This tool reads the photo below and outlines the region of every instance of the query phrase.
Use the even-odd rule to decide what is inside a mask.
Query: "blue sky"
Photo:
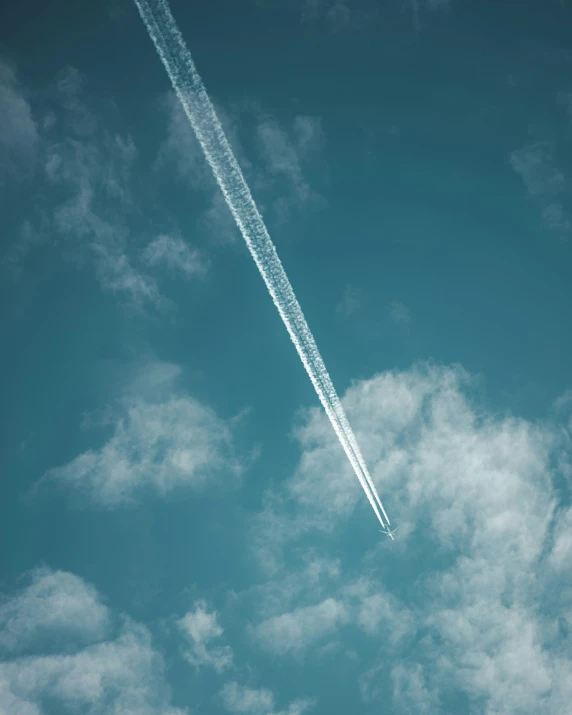
[[[398,537],[384,539],[215,183],[132,2],[40,4],[31,0],[3,8],[0,41],[1,360],[0,461],[0,712],[29,715],[86,713],[300,715],[304,713],[564,713],[572,696],[570,633],[572,625],[572,381],[569,369],[572,241],[572,7],[568,1],[479,3],[474,0],[219,0],[201,3],[173,0],[172,7],[310,324]]]

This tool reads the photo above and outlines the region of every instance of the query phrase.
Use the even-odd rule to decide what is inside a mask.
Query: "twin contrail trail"
[[[227,139],[208,95],[174,19],[166,0],[134,0],[145,25],[170,78],[173,87],[183,107],[232,214],[267,287],[341,444],[380,523],[384,527],[390,523],[339,399],[281,262]]]

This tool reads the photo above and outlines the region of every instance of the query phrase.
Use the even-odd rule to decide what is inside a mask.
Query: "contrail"
[[[385,524],[379,512],[380,508],[388,524],[390,523],[339,399],[281,262],[227,139],[208,95],[170,10],[166,0],[134,0],[145,25],[161,59],[228,205],[286,327],[330,421],[362,487],[381,525]]]

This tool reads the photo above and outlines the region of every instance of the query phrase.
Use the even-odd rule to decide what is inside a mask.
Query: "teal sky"
[[[133,2],[86,3],[22,1],[0,10],[0,297],[0,712],[9,715],[245,714],[249,715],[461,713],[562,715],[572,699],[572,379],[570,375],[572,287],[572,5],[568,0],[479,2],[472,0],[172,0],[172,9],[217,110],[333,379],[397,535],[395,543],[384,537],[325,415],[177,101]]]

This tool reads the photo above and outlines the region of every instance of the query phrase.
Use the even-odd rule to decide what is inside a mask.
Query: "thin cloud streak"
[[[135,0],[138,10],[168,74],[229,207],[262,276],[342,446],[381,525],[385,523],[379,512],[380,508],[388,524],[389,520],[380,500],[344,411],[298,302],[255,203],[192,59],[165,0]]]

